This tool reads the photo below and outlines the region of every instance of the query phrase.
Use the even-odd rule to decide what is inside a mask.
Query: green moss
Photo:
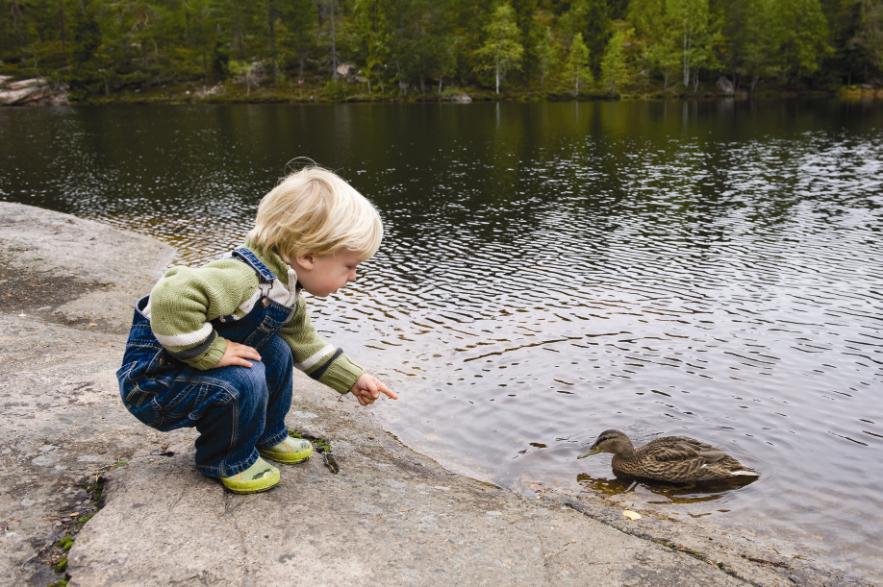
[[[73,545],[74,541],[73,537],[67,534],[66,534],[57,541],[56,545],[67,553]]]
[[[53,570],[59,573],[62,573],[66,571],[68,562],[68,557],[64,557],[52,565]]]
[[[289,429],[289,436],[296,438],[309,440],[313,445],[317,453],[330,453],[332,450],[332,446],[330,441],[326,439],[313,436],[291,429]]]

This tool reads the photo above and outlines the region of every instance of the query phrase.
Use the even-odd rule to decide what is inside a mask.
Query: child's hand
[[[257,350],[252,347],[231,341],[227,341],[227,346],[222,357],[213,368],[217,368],[227,366],[237,366],[252,367],[252,363],[247,358],[258,361],[262,359]]]
[[[393,400],[398,400],[398,395],[387,387],[379,380],[371,374],[366,372],[361,375],[353,386],[350,391],[357,399],[361,405],[366,406],[371,404],[380,397],[381,392]]]

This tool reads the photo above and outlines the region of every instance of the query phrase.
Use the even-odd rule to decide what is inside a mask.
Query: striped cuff
[[[179,360],[184,361],[195,359],[207,352],[214,342],[217,336],[218,336],[216,331],[212,330],[209,336],[201,343],[191,348],[181,351],[174,352],[167,347],[164,347],[173,357]]]
[[[204,371],[214,368],[221,359],[228,344],[228,340],[220,336],[216,336],[211,344],[203,354],[191,359],[184,359],[183,362],[196,369]]]
[[[363,368],[352,361],[342,353],[326,367],[321,375],[310,375],[324,384],[343,394],[348,393],[358,379],[365,370]]]

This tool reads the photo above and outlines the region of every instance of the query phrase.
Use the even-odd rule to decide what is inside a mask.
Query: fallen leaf
[[[642,517],[639,513],[631,510],[623,510],[623,516],[630,520],[634,521],[637,520],[641,519]]]

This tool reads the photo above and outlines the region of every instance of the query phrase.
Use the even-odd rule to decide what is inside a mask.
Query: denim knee
[[[265,366],[267,383],[271,390],[275,390],[285,386],[290,383],[293,370],[293,354],[288,344],[280,336],[275,336],[264,345],[264,347],[261,352],[262,362]]]
[[[238,405],[239,412],[246,416],[250,414],[260,414],[262,419],[267,407],[268,395],[265,365],[259,361],[254,361],[251,368],[238,366],[230,367],[224,378],[229,385],[229,388],[232,392],[232,401]]]

